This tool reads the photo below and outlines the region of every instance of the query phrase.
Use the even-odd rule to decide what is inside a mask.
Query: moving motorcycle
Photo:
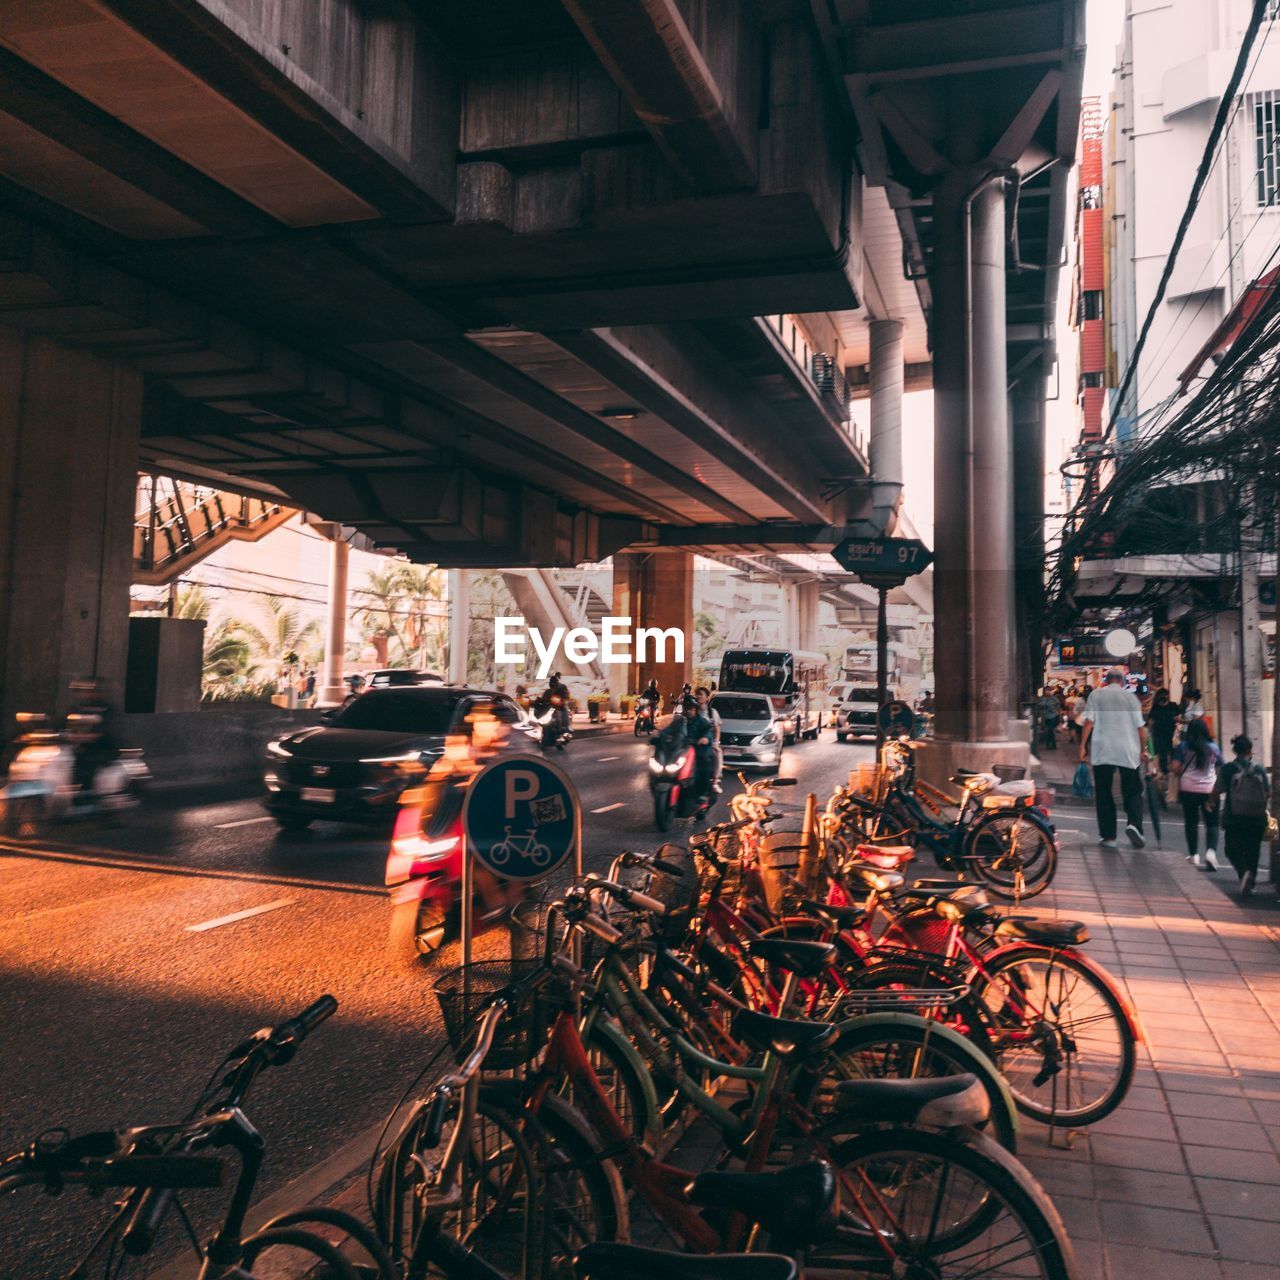
[[[665,733],[654,739],[649,764],[651,793],[653,797],[655,821],[659,831],[667,832],[676,818],[698,820],[704,817],[714,802],[716,794],[709,781],[706,793],[698,791],[696,752],[693,746],[676,734]]]
[[[635,708],[634,733],[636,737],[645,736],[651,736],[656,730],[656,711],[655,704],[646,698],[637,702]]]
[[[46,824],[61,820],[117,815],[137,806],[151,774],[138,749],[122,749],[95,769],[90,787],[76,785],[77,750],[96,736],[100,722],[96,715],[70,714],[63,730],[53,729],[45,716],[25,713],[18,716],[21,730],[4,787],[0,789],[0,809],[6,835],[35,837]]]
[[[562,751],[573,737],[568,710],[563,695],[546,690],[537,697],[531,707],[531,715],[541,727],[540,745],[544,751],[553,748]]]

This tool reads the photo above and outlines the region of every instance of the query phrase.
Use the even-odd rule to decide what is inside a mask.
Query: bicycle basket
[[[699,905],[700,891],[700,867],[693,853],[683,846],[667,843],[659,851],[662,861],[679,867],[683,873],[679,878],[635,868],[624,871],[620,878],[622,883],[660,901],[665,907],[665,914],[653,922],[654,933],[668,945],[677,945],[683,941]]]
[[[528,979],[542,966],[540,960],[496,960],[475,962],[451,970],[435,982],[434,991],[441,1010],[447,1040],[460,1061],[468,1052],[480,1017],[496,996],[512,985]],[[484,1066],[484,1070],[513,1070],[527,1063],[541,1051],[547,1040],[547,1022],[543,1005],[533,990],[526,989],[500,1022]]]
[[[706,898],[717,888],[720,896],[727,901],[733,901],[743,889],[742,862],[742,848],[739,829],[721,830],[711,829],[703,840],[702,836],[692,843],[702,898]],[[720,866],[699,852],[704,843],[709,844]]]
[[[797,891],[795,878],[805,848],[800,833],[784,832],[767,835],[761,840],[758,857],[760,875],[769,907],[775,913],[783,910],[789,892]]]

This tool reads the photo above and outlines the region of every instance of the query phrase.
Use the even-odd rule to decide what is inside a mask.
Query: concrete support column
[[[890,536],[895,529],[902,500],[903,472],[902,441],[902,402],[904,390],[903,325],[900,320],[877,320],[870,323],[870,462],[873,485],[873,517],[878,528]]]
[[[68,707],[70,681],[79,676],[108,680],[122,706],[127,658],[129,599],[143,380],[135,370],[0,326],[0,738],[10,736],[16,711],[33,709],[61,715]]]
[[[794,645],[801,650],[814,651],[818,649],[819,633],[820,584],[817,580],[797,583],[795,587],[797,628]]]
[[[940,639],[935,654],[938,743],[924,772],[936,777],[958,765],[987,768],[994,762],[1026,762],[1028,744],[1010,739],[1013,636],[1013,491],[1007,383],[1005,307],[1005,185],[1003,179],[959,168],[944,176],[935,191],[935,253],[933,331],[935,406],[935,632]]]
[[[456,687],[465,686],[467,682],[470,618],[470,571],[463,569],[450,569],[448,582],[449,610],[448,683]]]
[[[798,594],[796,584],[792,581],[783,581],[779,586],[782,596],[782,621],[780,642],[783,647],[798,647],[798,638],[800,626]]]
[[[1013,618],[1012,473],[1007,389],[1005,267],[1006,217],[1004,181],[996,179],[973,199],[971,244],[972,260],[972,468],[969,614],[973,630],[973,735],[979,741],[1003,741],[1008,733]]]
[[[634,693],[645,687],[650,678],[656,679],[664,698],[690,680],[692,663],[693,599],[693,553],[674,550],[617,553],[613,558],[613,615],[632,619],[633,661],[627,669],[625,691]],[[670,636],[657,642],[650,640],[643,660],[637,660],[637,630],[642,627],[681,631],[684,637],[683,660],[675,660],[675,644]],[[663,661],[658,661],[658,644],[662,645]]]
[[[341,703],[346,693],[343,678],[345,666],[346,631],[348,615],[348,587],[349,543],[341,536],[342,528],[338,525],[329,525],[325,535],[331,538],[328,609],[322,685],[319,691],[319,702],[328,704]]]

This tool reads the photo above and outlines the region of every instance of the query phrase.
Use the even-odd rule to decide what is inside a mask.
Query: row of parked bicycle
[[[1049,1197],[1014,1156],[1020,1113],[1054,1127],[1086,1125],[1113,1111],[1129,1090],[1140,1029],[1111,978],[1081,952],[1085,927],[996,909],[973,879],[904,881],[908,847],[865,837],[889,798],[839,788],[822,814],[821,831],[780,832],[774,792],[787,779],[755,782],[732,801],[733,819],[653,856],[622,853],[605,876],[585,876],[548,903],[522,903],[512,924],[521,958],[465,964],[435,982],[452,1061],[407,1113],[399,1112],[369,1171],[366,1215],[309,1207],[244,1237],[244,1221],[264,1149],[242,1106],[259,1071],[284,1063],[337,1005],[331,997],[236,1046],[187,1118],[175,1125],[87,1135],[47,1134],[0,1164],[0,1189],[33,1184],[124,1188],[117,1216],[76,1276],[114,1276],[123,1257],[148,1251],[164,1218],[182,1213],[178,1190],[220,1178],[224,1147],[240,1158],[222,1229],[201,1252],[201,1278],[305,1274],[368,1280],[548,1280],[560,1276],[591,1280],[792,1280],[798,1273],[919,1280],[1078,1278],[1068,1237]],[[692,1125],[715,1153],[708,1172],[692,1173],[666,1157]],[[995,782],[963,783],[962,807],[979,801]]]

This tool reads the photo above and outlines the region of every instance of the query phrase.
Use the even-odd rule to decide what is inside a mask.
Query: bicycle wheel
[[[265,1280],[362,1280],[360,1272],[336,1247],[323,1238],[296,1227],[284,1227],[259,1231],[243,1241],[242,1265],[252,1274],[255,1266],[266,1253],[259,1275]]]
[[[821,1121],[834,1117],[831,1089],[836,1082],[849,1079],[932,1078],[965,1073],[975,1074],[983,1083],[990,1103],[989,1131],[1000,1145],[1011,1151],[1016,1148],[1017,1114],[1010,1092],[989,1058],[959,1034],[940,1023],[908,1014],[872,1014],[845,1022],[838,1039],[817,1065],[803,1067],[793,1083],[795,1098]]]
[[[373,1264],[373,1271],[363,1270],[359,1273],[370,1280],[398,1280],[398,1274],[390,1256],[374,1230],[349,1214],[330,1206],[310,1205],[279,1215],[264,1225],[263,1230],[273,1230],[291,1227],[306,1227],[316,1225],[341,1231]]]
[[[519,1118],[512,1115],[506,1090],[481,1088],[475,1119],[463,1157],[460,1200],[443,1211],[433,1203],[434,1181],[456,1118],[451,1118],[437,1147],[424,1146],[425,1109],[382,1156],[374,1205],[374,1226],[395,1261],[410,1264],[414,1275],[429,1274],[418,1245],[425,1229],[459,1239],[504,1276],[535,1276],[528,1264],[534,1235],[531,1190],[537,1187],[537,1171]]]
[[[629,1044],[622,1029],[615,1024],[610,1026],[598,1019],[588,1034],[586,1046],[591,1065],[619,1115],[630,1131],[638,1137],[647,1140],[658,1137],[665,1125],[656,1097],[646,1087],[640,1073],[644,1068],[628,1050]],[[571,1082],[567,1081],[561,1095],[572,1105],[573,1095]]]
[[[998,1061],[1020,1112],[1048,1124],[1078,1127],[1095,1123],[1114,1111],[1130,1089],[1136,1066],[1136,1037],[1118,994],[1086,963],[1073,955],[1030,946],[998,952],[973,979],[974,993],[989,1009],[998,1046]]]
[[[806,1264],[816,1270],[848,1269],[858,1276],[917,1276],[940,1280],[1079,1280],[1067,1232],[1047,1195],[1026,1169],[995,1143],[980,1135],[896,1129],[864,1133],[843,1143],[830,1154],[841,1183],[841,1215],[835,1236],[807,1252]]]
[[[964,855],[967,869],[988,888],[993,895],[1005,900],[1022,900],[1036,896],[1048,888],[1056,873],[1057,849],[1053,837],[1039,824],[1016,811],[994,811],[979,821],[966,837]]]

